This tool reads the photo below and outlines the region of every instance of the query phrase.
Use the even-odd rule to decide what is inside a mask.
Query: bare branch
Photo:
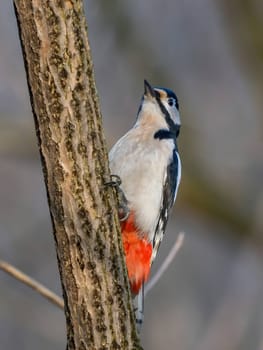
[[[175,242],[168,255],[165,259],[161,266],[154,276],[150,280],[145,287],[145,297],[149,292],[156,284],[165,272],[172,262],[177,254],[183,243],[184,239],[184,233],[180,232]]]
[[[12,265],[2,260],[0,260],[0,269],[31,288],[57,306],[61,309],[65,308],[64,307],[64,304],[63,299],[58,296],[43,285],[24,273],[23,272]]]

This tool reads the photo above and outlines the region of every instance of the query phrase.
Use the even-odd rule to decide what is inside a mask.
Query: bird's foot
[[[128,201],[123,191],[120,186],[121,186],[121,178],[117,175],[113,174],[111,175],[110,176],[110,181],[107,182],[103,185],[107,186],[111,186],[115,188],[117,197],[118,205],[118,210],[119,220],[121,221],[125,221],[129,217],[130,211],[128,204]]]

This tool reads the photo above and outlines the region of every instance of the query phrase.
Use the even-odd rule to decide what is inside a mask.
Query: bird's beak
[[[155,98],[156,96],[155,90],[152,87],[148,82],[147,80],[144,80],[144,95],[148,97],[152,97]]]

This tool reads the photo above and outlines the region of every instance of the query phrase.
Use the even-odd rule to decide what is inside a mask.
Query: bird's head
[[[137,122],[147,124],[149,123],[156,124],[156,127],[161,127],[167,129],[173,133],[174,133],[175,137],[178,137],[180,130],[181,123],[180,120],[178,99],[173,91],[169,89],[158,87],[153,87],[144,79],[144,93],[140,107],[138,113],[138,117]]]

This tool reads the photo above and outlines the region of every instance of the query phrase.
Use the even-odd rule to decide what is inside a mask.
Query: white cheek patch
[[[174,123],[178,125],[181,125],[180,116],[178,109],[174,106],[169,106],[167,101],[166,100],[162,100],[162,102],[169,114]]]
[[[176,123],[174,124],[181,125],[180,116],[179,111],[175,108],[177,107],[173,107],[172,111],[171,112],[171,116],[173,120]]]

